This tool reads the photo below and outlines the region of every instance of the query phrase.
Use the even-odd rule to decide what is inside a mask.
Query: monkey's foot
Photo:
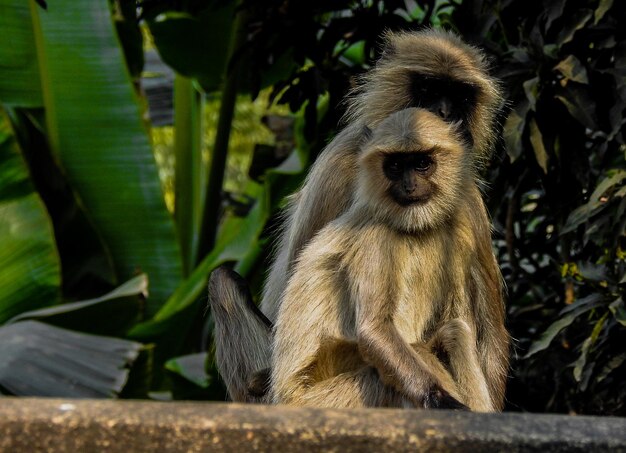
[[[267,394],[269,389],[270,383],[270,378],[271,372],[270,368],[265,368],[254,373],[248,383],[248,395],[255,398],[264,398]]]
[[[434,388],[426,393],[423,404],[423,408],[434,409],[468,410],[469,408],[441,388]]]

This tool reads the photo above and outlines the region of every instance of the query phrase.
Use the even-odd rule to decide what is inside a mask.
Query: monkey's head
[[[434,113],[447,122],[460,124],[460,130],[466,141],[473,147],[476,161],[480,163],[489,159],[495,138],[495,118],[503,102],[498,82],[488,74],[488,65],[484,55],[480,50],[465,43],[455,34],[439,30],[425,30],[417,32],[389,33],[385,34],[385,47],[381,58],[373,69],[362,78],[348,103],[347,119],[351,121],[360,120],[367,126],[372,128],[393,112],[410,107],[421,107]]]
[[[359,163],[357,206],[366,211],[369,218],[374,217],[398,230],[411,233],[439,226],[452,216],[462,197],[462,191],[475,179],[471,153],[457,125],[447,123],[438,116],[425,109],[409,108],[392,114],[378,125],[373,131],[365,134],[370,136],[364,143]]]

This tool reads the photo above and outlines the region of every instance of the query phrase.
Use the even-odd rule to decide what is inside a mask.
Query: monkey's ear
[[[392,56],[396,53],[396,49],[395,42],[398,34],[391,31],[388,29],[383,32],[382,39],[383,37],[381,57],[384,58],[388,58]]]

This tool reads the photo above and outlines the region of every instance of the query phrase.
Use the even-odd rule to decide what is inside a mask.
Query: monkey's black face
[[[426,152],[402,152],[400,153],[390,153],[385,155],[383,162],[383,170],[385,175],[391,183],[389,190],[389,194],[395,202],[402,206],[408,206],[417,203],[424,203],[433,195],[434,187],[429,178],[435,171],[435,162],[431,154]]]
[[[439,116],[448,123],[460,123],[463,138],[467,140],[468,144],[473,145],[473,140],[469,126],[469,118],[476,105],[478,90],[470,84],[448,78],[433,77],[413,72],[411,76],[411,96],[413,100],[411,106],[424,108]]]

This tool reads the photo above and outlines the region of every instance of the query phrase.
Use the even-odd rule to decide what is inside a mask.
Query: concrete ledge
[[[483,414],[452,412],[379,409],[363,410],[337,410],[303,409],[218,403],[168,403],[131,401],[0,398],[0,452],[53,451],[58,452],[116,451],[125,452],[198,451],[277,451],[281,453],[317,451],[472,451],[505,451],[509,453],[525,451],[612,451],[626,451],[626,419],[606,417],[579,417],[526,414]]]

